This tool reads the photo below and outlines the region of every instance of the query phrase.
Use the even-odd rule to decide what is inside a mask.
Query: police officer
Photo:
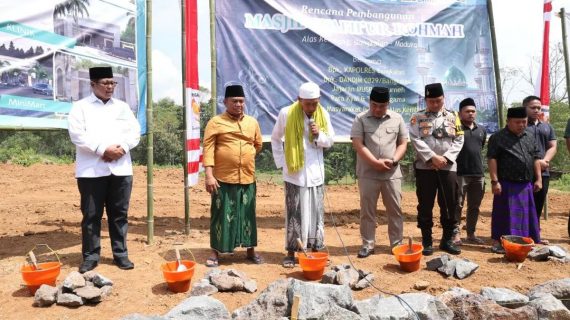
[[[433,215],[433,209],[436,193],[440,211],[440,221],[443,228],[443,234],[439,248],[451,254],[460,254],[462,250],[453,243],[452,239],[456,222],[454,211],[456,207],[458,186],[455,161],[462,148],[464,139],[460,120],[456,113],[444,107],[445,101],[443,89],[441,83],[433,83],[425,86],[425,98],[427,109],[423,110],[412,115],[410,126],[410,138],[416,153],[416,159],[414,163],[416,178],[416,192],[418,200],[418,225],[422,233],[423,254],[427,256],[433,254],[432,239]]]
[[[402,175],[398,161],[404,157],[407,146],[407,128],[401,115],[389,109],[389,89],[382,87],[373,87],[370,96],[369,110],[357,115],[352,125],[351,136],[353,146],[357,153],[357,163],[356,170],[360,194],[360,231],[363,244],[361,249],[358,253],[358,258],[364,258],[374,253],[377,203],[380,194],[382,194],[382,200],[386,208],[386,214],[388,218],[388,232],[391,248],[402,241],[403,233],[403,217],[401,207],[401,187]]]

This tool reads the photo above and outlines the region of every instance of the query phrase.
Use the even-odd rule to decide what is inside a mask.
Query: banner
[[[544,121],[549,122],[550,87],[549,48],[550,43],[549,40],[550,23],[552,12],[552,0],[544,0],[543,11],[544,27],[542,53],[542,62],[539,71],[539,86],[537,89],[542,105],[541,112],[541,120]]]
[[[88,69],[95,66],[112,66],[115,79],[118,83],[113,97],[124,101],[129,105],[141,124],[142,133],[146,132],[145,100],[146,74],[145,0],[117,0],[28,0],[24,3],[0,0],[0,75],[0,128],[34,129],[67,128],[67,116],[73,102],[90,95],[91,91]]]
[[[459,102],[467,97],[473,98],[477,105],[479,122],[491,132],[498,130],[493,62],[486,0],[343,0],[290,0],[286,1],[268,0],[246,0],[242,1],[216,0],[215,36],[217,59],[216,77],[218,93],[218,113],[223,111],[223,93],[226,86],[232,84],[243,84],[246,95],[246,112],[258,119],[265,139],[270,135],[280,109],[291,104],[297,97],[299,85],[307,81],[313,81],[321,87],[321,103],[330,113],[338,141],[347,141],[355,114],[368,110],[369,91],[375,86],[389,87],[391,94],[391,109],[402,114],[406,121],[419,109],[424,109],[424,85],[434,82],[441,82],[445,88],[446,107],[457,111]]]
[[[186,107],[186,130],[187,134],[186,139],[186,148],[188,163],[188,186],[192,186],[198,183],[201,161],[200,134],[200,110],[201,94],[199,90],[198,65],[198,48],[197,15],[197,4],[196,0],[185,0],[186,13],[185,26],[186,36],[185,42],[186,64],[185,73],[186,77],[185,81]]]

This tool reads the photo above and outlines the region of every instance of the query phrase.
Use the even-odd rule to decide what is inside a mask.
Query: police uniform
[[[432,245],[433,209],[436,193],[440,211],[440,221],[443,228],[443,235],[440,245],[441,249],[454,254],[460,253],[460,249],[454,246],[451,241],[456,221],[454,211],[456,206],[458,186],[456,175],[457,166],[455,161],[463,145],[463,134],[459,117],[454,111],[447,110],[444,106],[439,112],[431,112],[423,110],[412,115],[410,122],[410,138],[416,153],[416,158],[414,165],[416,176],[416,190],[418,201],[418,226],[421,230],[425,256],[433,253]],[[431,98],[443,96],[443,90],[440,84],[426,85],[426,97]],[[444,156],[447,160],[447,165],[439,170],[432,169],[431,160],[434,155]],[[430,95],[429,89],[437,88]]]

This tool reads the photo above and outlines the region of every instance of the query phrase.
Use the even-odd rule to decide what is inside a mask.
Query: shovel
[[[309,258],[314,258],[310,255],[308,255],[306,250],[305,247],[304,243],[302,242],[300,238],[298,238],[296,239],[299,246],[303,252],[306,257]]]
[[[177,248],[175,248],[176,259],[177,263],[177,270],[175,271],[179,272],[186,271],[187,269],[187,267],[183,264],[181,263],[181,259],[179,249]]]
[[[410,235],[408,238],[408,247],[404,254],[412,254],[415,252],[412,249],[412,238]]]
[[[28,254],[32,263],[34,270],[41,270],[37,263],[37,260],[33,251],[29,251]]]

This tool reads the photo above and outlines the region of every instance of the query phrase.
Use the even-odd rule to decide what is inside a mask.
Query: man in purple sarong
[[[507,126],[491,136],[489,140],[487,156],[493,194],[494,194],[491,224],[493,244],[492,251],[496,253],[505,253],[499,238],[504,235],[513,235],[531,237],[535,243],[540,243],[540,231],[533,193],[539,191],[542,187],[542,182],[539,152],[537,145],[533,136],[525,131],[527,124],[527,113],[524,107],[508,108],[507,121]]]

